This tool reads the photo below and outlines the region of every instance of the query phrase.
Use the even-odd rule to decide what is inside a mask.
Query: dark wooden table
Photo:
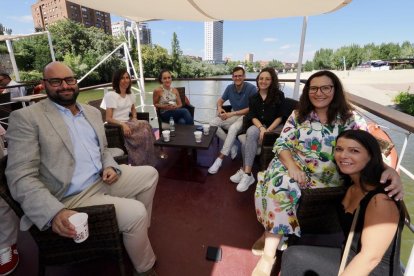
[[[175,162],[171,161],[171,167],[166,170],[165,177],[180,180],[194,181],[203,183],[207,174],[207,168],[199,165],[197,161],[197,150],[207,150],[209,149],[218,127],[211,126],[208,135],[202,135],[202,139],[200,143],[196,143],[194,133],[197,126],[193,125],[176,125],[173,136],[170,136],[170,141],[166,142],[163,141],[162,134],[160,134],[160,138],[155,141],[154,145],[161,147],[181,148],[185,152],[182,154],[183,158],[179,158],[180,162]],[[174,158],[168,157],[169,160]]]
[[[174,136],[171,136],[169,142],[164,142],[162,137],[162,133],[160,133],[160,138],[153,143],[157,146],[182,148],[191,149],[201,149],[205,150],[209,149],[209,148],[217,130],[217,127],[213,126],[210,127],[209,135],[202,135],[201,143],[196,143],[194,134],[197,126],[193,125],[176,125],[174,133],[172,132]]]

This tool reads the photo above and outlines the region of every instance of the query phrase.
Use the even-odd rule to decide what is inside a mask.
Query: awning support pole
[[[307,17],[306,15],[303,19],[302,31],[301,38],[300,48],[298,60],[297,74],[295,84],[293,95],[293,99],[299,99],[300,78],[302,68],[302,64],[304,48],[306,34],[307,24]]]

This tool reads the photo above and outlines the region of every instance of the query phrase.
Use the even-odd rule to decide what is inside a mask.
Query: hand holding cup
[[[89,234],[88,221],[88,214],[86,213],[76,213],[68,218],[71,224],[75,227],[76,232],[76,236],[73,238],[76,243],[80,243],[84,241],[88,238]]]

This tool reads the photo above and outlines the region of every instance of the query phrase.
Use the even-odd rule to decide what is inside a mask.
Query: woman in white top
[[[153,91],[153,100],[154,106],[160,110],[160,115],[163,122],[169,122],[170,117],[172,117],[176,124],[182,124],[193,125],[194,123],[193,119],[190,113],[187,109],[182,107],[184,103],[182,103],[177,89],[171,86],[172,82],[172,76],[170,70],[162,69],[158,77],[158,81],[162,85]]]
[[[146,165],[150,165],[154,166],[156,161],[156,156],[154,146],[155,138],[150,125],[146,120],[137,120],[135,105],[135,96],[131,92],[131,81],[129,73],[124,68],[114,72],[112,84],[114,92],[109,92],[105,94],[102,104],[102,107],[106,109],[106,120],[108,123],[117,124],[122,127],[125,139],[125,146],[127,147],[129,163],[135,166]]]

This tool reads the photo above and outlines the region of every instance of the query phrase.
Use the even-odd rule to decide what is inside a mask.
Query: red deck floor
[[[241,161],[240,155],[235,161],[225,160],[221,169],[216,175],[207,175],[207,167],[200,167],[192,172],[200,174],[204,183],[182,180],[170,179],[174,171],[185,176],[189,169],[186,165],[186,153],[177,149],[165,149],[169,157],[165,160],[161,160],[157,166],[160,173],[160,177],[154,201],[152,223],[149,233],[152,244],[158,260],[156,270],[160,276],[178,275],[185,276],[221,275],[225,276],[238,275],[250,275],[258,259],[252,255],[250,249],[252,245],[262,232],[262,227],[256,220],[253,197],[255,184],[246,192],[240,193],[235,190],[236,185],[230,182],[229,178],[240,167]],[[117,269],[116,264],[109,260],[102,260],[73,267],[48,267],[45,275],[117,275]],[[37,275],[37,249],[35,244],[28,233],[21,233],[18,244],[21,260],[20,264],[12,275],[26,276]],[[217,145],[213,144],[209,151],[198,151],[198,158],[199,164],[206,166],[212,163],[218,151]],[[222,247],[222,260],[216,263],[205,259],[206,251],[208,246]]]

